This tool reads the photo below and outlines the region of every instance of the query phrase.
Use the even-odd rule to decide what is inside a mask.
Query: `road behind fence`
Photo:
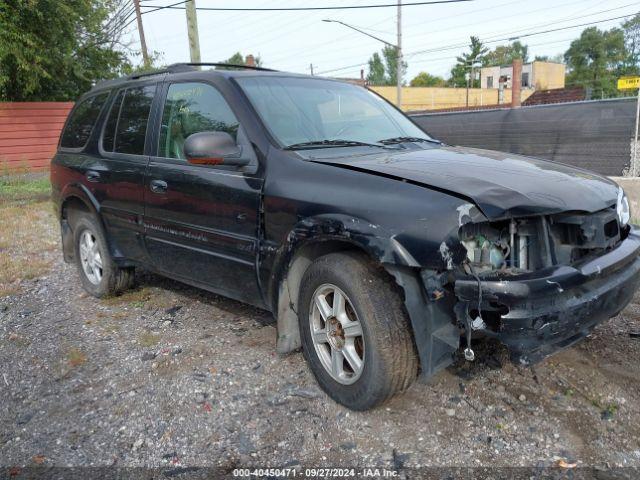
[[[452,145],[460,145],[515,153],[548,159],[592,170],[605,175],[618,176],[629,168],[632,137],[634,133],[636,98],[619,99],[581,102],[484,111],[419,114],[413,115],[414,120],[434,137]]]

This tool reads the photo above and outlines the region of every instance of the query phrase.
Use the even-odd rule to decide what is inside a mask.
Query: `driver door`
[[[183,149],[185,139],[191,134],[206,131],[221,131],[229,133],[253,159],[255,167],[257,160],[235,115],[220,92],[212,85],[204,82],[170,83],[165,89],[166,96],[162,110],[156,155],[151,157],[145,175],[145,245],[153,265],[164,274],[255,305],[262,305],[256,274],[259,206],[263,180],[253,172],[256,168],[237,168],[227,166],[197,165],[186,162]]]

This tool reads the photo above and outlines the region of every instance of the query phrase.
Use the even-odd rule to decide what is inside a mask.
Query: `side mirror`
[[[185,141],[184,146],[184,152],[188,162],[192,164],[203,165],[219,165],[242,166],[249,164],[249,158],[242,158],[242,148],[238,146],[232,137],[227,132],[213,131],[208,131],[191,134]]]

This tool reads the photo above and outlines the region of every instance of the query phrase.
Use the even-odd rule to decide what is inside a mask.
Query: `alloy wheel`
[[[103,264],[102,257],[96,237],[90,230],[85,230],[82,234],[79,241],[79,250],[81,263],[83,271],[88,280],[93,284],[96,285],[100,284],[103,276]]]
[[[363,329],[351,302],[346,294],[337,286],[330,284],[323,284],[314,291],[310,308],[309,320],[312,340],[318,357],[322,365],[335,381],[346,385],[354,383],[361,375],[364,367],[365,349]]]

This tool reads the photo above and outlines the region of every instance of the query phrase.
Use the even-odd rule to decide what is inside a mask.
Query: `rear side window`
[[[90,136],[96,122],[97,118],[109,95],[109,91],[90,97],[82,101],[73,111],[67,122],[66,126],[62,135],[60,145],[64,148],[83,148],[86,144]]]
[[[148,120],[155,91],[155,86],[127,88],[119,92],[111,108],[105,127],[102,146],[104,151],[128,154],[143,155]]]

